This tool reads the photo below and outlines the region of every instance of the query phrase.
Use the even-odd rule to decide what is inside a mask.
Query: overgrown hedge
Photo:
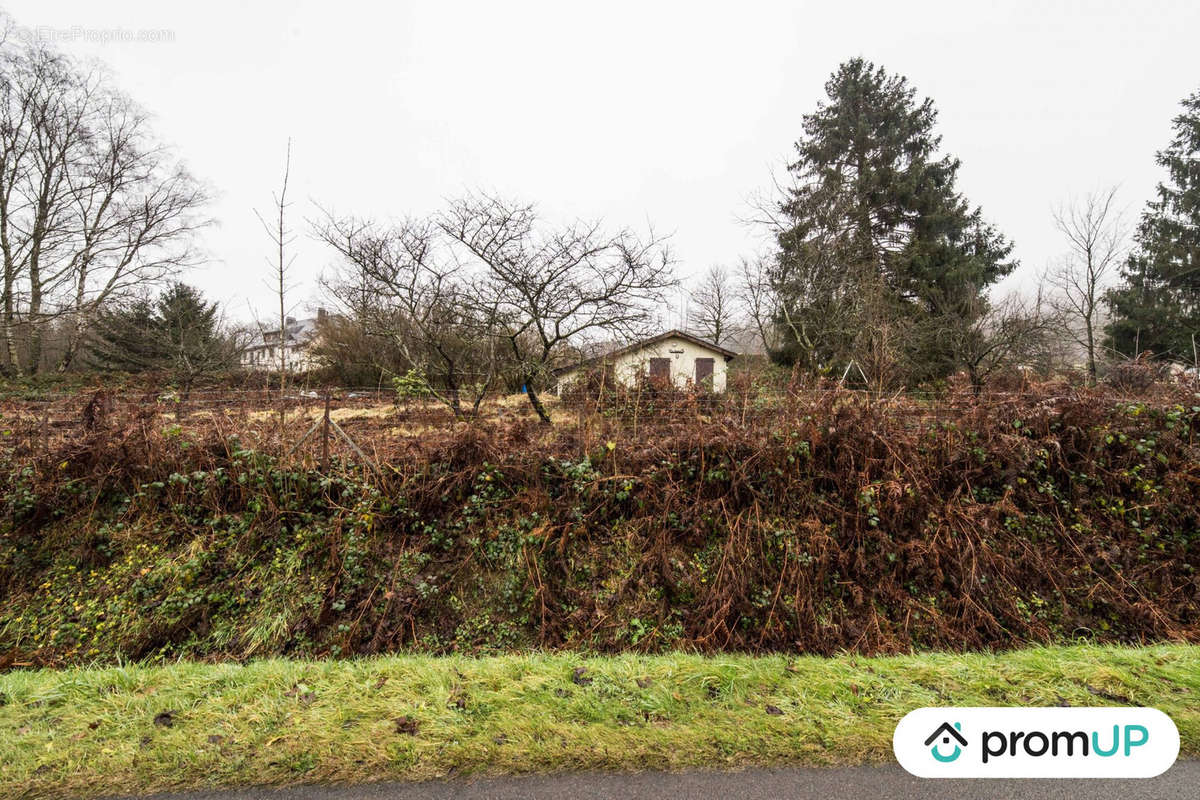
[[[780,411],[747,414],[747,406],[661,407],[638,420],[608,419],[603,430],[544,429],[529,421],[472,425],[415,439],[390,455],[381,477],[338,463],[327,474],[286,466],[215,429],[192,438],[149,417],[108,420],[46,455],[9,453],[2,482],[3,532],[0,538],[0,665],[173,657],[242,658],[282,654],[343,655],[407,650],[469,652],[537,647],[608,651],[664,649],[883,653],[920,649],[1002,648],[1049,641],[1200,641],[1200,402],[1189,394],[1134,405],[1099,394],[970,402],[931,409],[919,401],[881,402],[844,392],[798,393]]]

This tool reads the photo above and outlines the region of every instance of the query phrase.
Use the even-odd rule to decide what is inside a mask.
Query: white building
[[[317,333],[317,322],[324,317],[324,310],[319,308],[317,317],[298,320],[287,316],[282,345],[286,366],[289,371],[303,372],[312,367],[313,363],[308,348]],[[267,371],[280,369],[281,332],[279,328],[262,327],[256,340],[242,351],[240,362],[243,368]]]
[[[723,392],[726,387],[727,365],[737,354],[733,351],[679,330],[672,330],[599,356],[588,359],[575,366],[564,368],[558,372],[557,390],[559,394],[585,371],[598,367],[610,373],[615,381],[631,387],[641,378],[668,382],[681,389],[691,385],[707,387],[716,392]]]

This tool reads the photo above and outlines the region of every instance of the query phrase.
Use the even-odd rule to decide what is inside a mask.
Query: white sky
[[[963,159],[959,188],[1015,241],[1022,268],[1006,285],[1027,285],[1063,248],[1052,227],[1051,206],[1072,194],[1116,183],[1133,219],[1161,176],[1152,155],[1167,143],[1180,99],[1200,86],[1200,2],[1193,0],[1070,2],[791,2],[663,3],[377,2],[65,2],[10,0],[4,7],[25,27],[50,26],[61,50],[104,60],[123,89],[156,116],[156,131],[218,195],[211,212],[219,224],[205,235],[211,263],[185,278],[224,302],[234,318],[269,313],[268,242],[252,210],[268,212],[289,136],[293,139],[293,222],[304,233],[316,201],[339,212],[391,217],[429,213],[447,197],[475,187],[538,203],[552,218],[601,217],[613,227],[631,225],[670,233],[683,277],[762,248],[762,241],[737,220],[748,215],[747,200],[791,154],[804,115],[823,97],[823,83],[841,61],[859,54],[905,76],[939,108],[943,148]],[[333,257],[305,234],[296,244],[295,299],[298,312],[318,298],[316,278]],[[172,42],[88,41],[100,30],[169,29]]]

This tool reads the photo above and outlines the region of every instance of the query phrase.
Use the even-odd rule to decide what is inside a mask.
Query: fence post
[[[323,422],[322,445],[322,471],[327,472],[329,464],[329,446],[330,424],[330,393],[326,391],[325,396]]]

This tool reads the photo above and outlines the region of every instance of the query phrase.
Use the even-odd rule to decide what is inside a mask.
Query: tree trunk
[[[526,382],[526,392],[529,398],[531,404],[543,424],[547,425],[551,425],[551,419],[536,392],[530,384]]]
[[[42,332],[43,321],[39,319],[42,307],[42,297],[40,279],[34,268],[31,265],[31,287],[29,312],[29,321],[30,325],[28,351],[25,372],[31,375],[37,374],[40,368],[42,345]]]
[[[30,284],[28,358],[25,370],[29,375],[36,375],[40,369],[44,320],[40,319],[43,307],[43,285],[40,256],[43,237],[45,236],[44,223],[46,212],[44,206],[39,208],[37,221],[35,222],[32,235],[33,243],[31,247],[28,267]]]
[[[1086,322],[1087,353],[1088,357],[1088,373],[1089,385],[1094,386],[1097,382],[1097,367],[1095,353],[1094,335],[1092,322],[1089,318]]]
[[[461,418],[463,415],[461,404],[461,394],[454,362],[452,359],[442,356],[447,363],[447,373],[446,377],[447,393],[450,407],[455,418]]]
[[[983,379],[974,365],[968,365],[968,374],[972,389],[973,395],[978,398],[981,395],[983,386]]]
[[[78,347],[77,339],[73,338],[67,342],[65,350],[56,367],[57,374],[65,374],[70,368],[77,353]]]
[[[476,396],[473,404],[472,411],[473,415],[478,416],[481,405],[486,396],[491,384],[493,380],[493,376],[490,371],[481,389]]]
[[[76,316],[71,329],[71,334],[66,344],[64,352],[55,370],[60,374],[67,372],[71,366],[80,349],[86,328],[84,312],[76,310]]]
[[[16,346],[15,329],[15,316],[13,300],[13,282],[11,276],[6,276],[3,301],[4,305],[4,333],[5,343],[8,359],[8,367],[10,374],[16,377],[23,376]]]

